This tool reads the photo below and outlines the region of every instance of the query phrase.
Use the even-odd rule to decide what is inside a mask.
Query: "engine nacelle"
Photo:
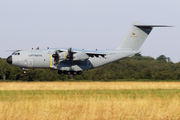
[[[65,52],[61,52],[59,55],[59,60],[65,60],[67,55],[67,53]]]
[[[73,55],[73,61],[81,61],[87,59],[88,59],[89,56],[85,53],[81,52],[79,52],[74,54]]]

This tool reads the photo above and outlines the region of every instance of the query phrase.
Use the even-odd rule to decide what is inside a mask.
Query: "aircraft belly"
[[[91,68],[89,67],[91,66],[87,66],[87,60],[83,61],[76,61],[72,63],[71,63],[67,61],[61,61],[59,65],[57,67],[58,70],[69,71],[83,71]]]
[[[67,71],[81,71],[85,70],[81,67],[83,66],[73,65],[69,67],[60,67],[60,70]]]

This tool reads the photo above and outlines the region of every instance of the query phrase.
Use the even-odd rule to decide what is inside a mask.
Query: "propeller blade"
[[[51,56],[54,58],[54,62],[58,67],[59,57],[58,51],[55,51],[55,52],[56,53]]]
[[[71,61],[73,60],[73,54],[72,47],[70,47],[69,49],[68,47],[67,59]]]

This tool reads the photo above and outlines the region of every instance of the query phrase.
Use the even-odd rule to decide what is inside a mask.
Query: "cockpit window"
[[[14,55],[16,53],[14,52],[11,54]]]
[[[18,52],[13,52],[12,55],[20,55],[20,53]]]

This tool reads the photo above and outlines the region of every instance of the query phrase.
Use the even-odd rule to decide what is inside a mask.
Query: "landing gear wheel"
[[[62,74],[62,71],[60,70],[58,70],[58,74]]]
[[[23,70],[22,73],[25,74],[28,72],[25,70]]]
[[[67,74],[70,75],[71,73],[71,71],[67,71]]]
[[[75,75],[78,73],[76,71],[72,71],[72,74]]]
[[[68,72],[67,71],[63,71],[63,74],[68,74]]]
[[[82,71],[78,71],[77,74],[80,75],[82,74]]]

